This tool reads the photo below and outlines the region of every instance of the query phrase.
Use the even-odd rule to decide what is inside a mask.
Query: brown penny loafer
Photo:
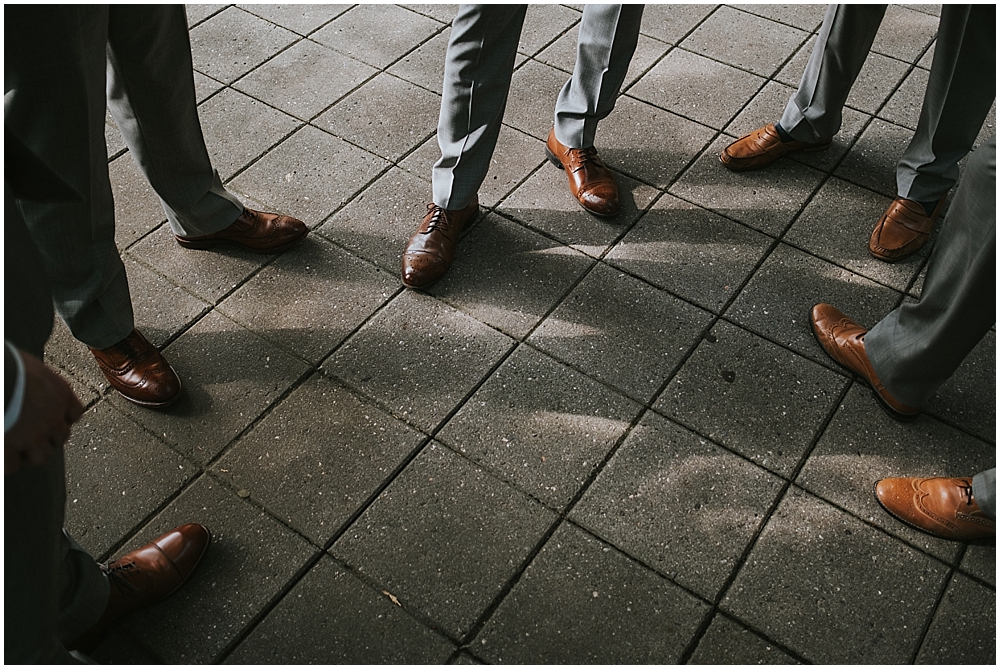
[[[274,253],[279,252],[298,242],[308,234],[308,227],[300,220],[287,216],[261,212],[245,208],[242,214],[227,228],[212,234],[196,237],[174,236],[182,247],[193,249],[205,249],[215,247],[219,242],[236,244],[254,252],[263,253]]]
[[[140,405],[153,408],[166,407],[177,399],[181,391],[181,382],[177,374],[156,348],[137,330],[133,330],[131,334],[123,340],[112,346],[101,350],[90,348],[101,370],[113,388],[128,400]]]
[[[206,552],[211,540],[211,535],[208,529],[198,524],[187,524],[178,527],[137,550],[127,554],[117,561],[101,566],[108,579],[110,587],[109,599],[104,612],[98,622],[81,636],[66,645],[69,650],[90,646],[99,639],[113,621],[134,610],[160,602],[177,590],[187,580]]]
[[[620,207],[618,185],[613,174],[600,158],[595,147],[577,149],[566,147],[556,138],[553,127],[549,134],[546,146],[546,156],[557,167],[564,170],[568,178],[571,193],[588,212],[601,217],[610,217],[618,214]]]
[[[880,505],[890,514],[906,524],[933,535],[947,539],[961,541],[971,541],[995,538],[995,520],[984,516],[973,496],[971,478],[886,478],[875,483],[875,495]]]
[[[932,214],[928,216],[922,205],[914,201],[901,198],[896,198],[879,220],[872,233],[869,242],[869,251],[876,258],[890,262],[901,260],[918,251],[928,239],[939,217],[946,199],[945,196],[938,201]]]
[[[828,149],[833,140],[827,139],[817,143],[810,143],[798,141],[782,142],[774,124],[769,124],[740,138],[725,148],[719,157],[723,165],[733,171],[747,171],[763,168],[783,156],[796,151],[813,152]]]
[[[478,212],[478,198],[474,198],[472,203],[460,210],[446,210],[432,203],[427,205],[427,213],[418,229],[409,240],[401,260],[401,273],[403,285],[412,288],[423,288],[429,286],[441,278],[450,267],[454,258],[456,246],[462,231],[466,224],[473,220]]]
[[[811,315],[812,330],[819,344],[836,362],[864,379],[871,387],[877,400],[890,415],[899,420],[912,420],[920,413],[920,409],[908,406],[893,397],[879,379],[869,360],[865,350],[864,337],[868,331],[831,305],[820,303],[813,307]]]

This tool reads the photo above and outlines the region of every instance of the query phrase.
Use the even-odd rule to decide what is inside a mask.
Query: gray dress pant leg
[[[892,395],[907,405],[921,407],[952,374],[995,323],[996,276],[995,224],[996,214],[996,139],[992,138],[973,153],[930,258],[923,288],[918,303],[904,303],[876,324],[865,336],[865,350],[875,371]]]
[[[996,501],[995,497],[996,487],[996,469],[994,468],[980,473],[974,476],[972,481],[973,495],[980,509],[989,517],[995,519],[996,517]]]
[[[577,55],[573,74],[561,90],[556,102],[554,126],[556,137],[563,145],[573,148],[586,148],[594,145],[598,123],[611,113],[621,89],[637,44],[644,5],[593,5],[587,4],[584,10],[578,34]]]
[[[972,148],[995,98],[996,80],[995,59],[996,5],[954,5],[944,4],[942,10],[934,57],[916,132],[897,167],[897,192],[900,197],[923,202],[935,201],[945,196],[957,183],[959,175],[958,163]]]
[[[527,7],[523,5],[461,5],[454,20],[446,57],[443,93],[438,128],[438,141],[442,155],[432,169],[433,202],[444,209],[460,209],[471,203],[488,172],[503,118],[518,44]],[[582,148],[592,145],[597,123],[612,110],[635,48],[642,11],[642,6],[586,5],[581,22],[577,61],[573,76],[563,89],[557,102],[555,123],[559,139],[571,147]]]
[[[834,4],[828,6],[819,34],[796,93],[790,99],[780,120],[781,127],[798,141],[814,143],[834,136],[841,128],[843,107],[854,83],[866,60],[886,10],[887,5],[852,5]]]

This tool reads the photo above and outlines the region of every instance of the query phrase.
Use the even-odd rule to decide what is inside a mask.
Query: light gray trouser
[[[115,212],[108,172],[104,109],[109,107],[136,163],[160,198],[174,233],[184,236],[206,235],[229,226],[242,212],[242,204],[225,190],[209,159],[198,118],[187,24],[183,6],[52,6],[30,5],[5,8],[5,121],[52,170],[84,196],[81,203],[60,204],[20,201],[20,206],[52,280],[55,307],[78,339],[95,348],[105,348],[123,339],[134,327],[132,307],[125,271],[115,243]]]
[[[454,20],[446,57],[443,93],[438,128],[438,141],[442,154],[432,170],[434,204],[447,209],[461,209],[471,203],[487,174],[500,130],[513,71],[514,62],[527,5],[461,5]],[[593,146],[597,123],[612,111],[637,43],[643,5],[586,5],[580,25],[575,70],[557,97],[554,124],[556,136],[562,144],[575,148]]]
[[[973,478],[972,484],[973,490],[973,495],[978,505],[985,515],[994,519],[996,518],[995,492],[996,492],[996,470],[995,468],[978,473]]]
[[[995,322],[996,276],[995,225],[996,213],[996,141],[995,136],[973,153],[930,258],[920,300],[915,303],[905,303],[890,313],[872,328],[865,337],[865,350],[875,371],[892,395],[905,404],[916,407],[922,406],[952,374]]]
[[[897,165],[897,196],[922,202],[935,201],[945,196],[958,180],[958,163],[971,149],[995,98],[995,5],[946,5],[942,6],[940,22],[930,75],[915,135]],[[841,127],[843,105],[867,57],[886,10],[886,5],[830,5],[798,89],[789,101],[780,121],[782,127],[797,141],[814,142],[834,136]]]

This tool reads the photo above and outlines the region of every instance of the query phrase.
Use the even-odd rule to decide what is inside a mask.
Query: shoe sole
[[[254,248],[233,240],[222,239],[216,240],[205,240],[201,241],[189,240],[174,236],[179,245],[186,249],[199,250],[206,250],[214,248],[220,244],[225,245],[231,245],[241,249],[260,254],[273,254],[281,252],[300,242],[307,236],[309,231],[307,229],[305,234],[280,246],[262,249]]]
[[[593,215],[602,218],[612,218],[616,216],[620,213],[620,209],[612,213],[604,213],[595,211],[588,208],[577,200],[580,205],[584,210]],[[565,171],[565,168],[560,160],[551,151],[547,146],[545,152],[547,159],[556,167],[561,170]]]
[[[820,347],[837,365],[851,373],[852,377],[858,378],[868,387],[880,407],[891,417],[900,422],[911,422],[919,418],[920,412],[913,414],[906,414],[898,411],[888,404],[862,374],[841,362],[834,356],[829,353],[823,345],[819,335],[816,331],[814,323],[810,322],[810,329],[817,343]]]
[[[828,149],[832,146],[832,141],[820,146],[810,147],[805,147],[787,152],[770,161],[750,166],[744,167],[730,165],[723,160],[723,154],[719,154],[719,162],[730,171],[737,172],[744,172],[753,171],[765,168],[784,157],[797,153],[814,153],[824,151]]]

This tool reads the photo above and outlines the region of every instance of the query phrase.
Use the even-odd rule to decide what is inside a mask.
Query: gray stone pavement
[[[995,663],[995,548],[939,541],[888,518],[872,498],[872,482],[885,475],[970,475],[995,464],[995,333],[991,332],[916,422],[904,425],[885,416],[864,386],[829,360],[811,337],[807,315],[813,302],[830,301],[868,325],[919,292],[926,255],[888,266],[865,252],[870,229],[895,192],[894,165],[915,127],[934,47],[938,6],[891,6],[831,151],[782,161],[762,173],[732,174],[716,158],[730,139],[777,118],[804,67],[825,9],[821,5],[650,6],[623,96],[598,133],[597,146],[623,185],[624,212],[609,222],[583,213],[542,151],[557,92],[572,68],[580,6],[539,5],[530,7],[494,166],[482,190],[483,214],[463,238],[452,272],[426,293],[403,289],[398,278],[399,254],[428,202],[444,56],[454,5],[189,6],[188,10],[202,123],[213,159],[229,188],[251,206],[297,215],[313,229],[306,242],[278,256],[183,250],[173,242],[162,210],[110,124],[107,135],[122,248],[140,327],[178,369],[187,390],[177,405],[161,413],[132,406],[111,392],[84,348],[60,324],[47,353],[89,406],[67,449],[69,530],[97,557],[113,557],[184,521],[209,525],[215,541],[202,567],[181,593],[118,624],[93,656],[112,663]],[[996,133],[992,114],[980,138]]]

